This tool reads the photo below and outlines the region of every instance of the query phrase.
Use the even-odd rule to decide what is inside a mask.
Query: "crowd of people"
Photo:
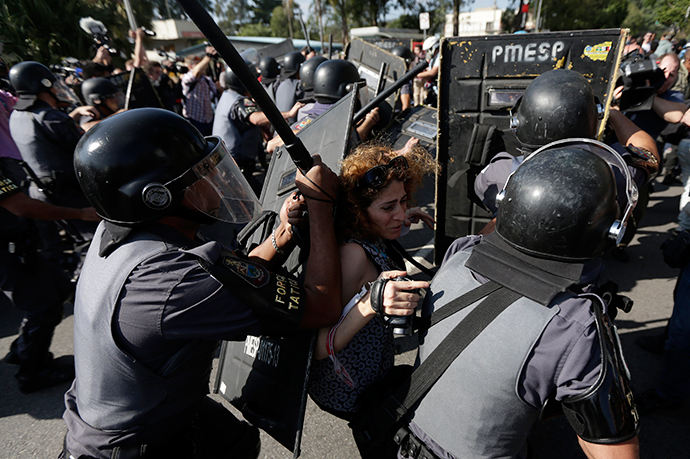
[[[319,408],[348,421],[362,457],[462,458],[467,457],[529,457],[527,438],[532,423],[550,413],[564,412],[588,458],[639,457],[639,414],[681,405],[688,395],[690,267],[684,261],[676,289],[674,311],[663,336],[638,343],[645,349],[665,355],[666,363],[657,388],[633,397],[615,326],[615,295],[599,286],[605,252],[626,262],[626,248],[641,221],[655,176],[663,170],[674,181],[672,159],[675,149],[687,195],[690,138],[667,135],[669,126],[690,125],[685,47],[667,33],[655,46],[654,35],[626,43],[626,52],[652,63],[659,80],[646,111],[619,105],[630,87],[616,87],[603,143],[596,140],[601,111],[589,81],[575,70],[553,69],[534,79],[512,108],[509,120],[521,151],[498,153],[476,178],[472,190],[495,218],[480,233],[455,240],[431,282],[408,279],[404,262],[392,245],[414,221],[434,228],[435,218],[410,204],[423,177],[436,171],[435,161],[414,137],[398,152],[373,140],[380,113],[375,107],[350,132],[349,152],[337,175],[314,154],[312,167],[296,172],[296,192],[286,197],[270,236],[242,254],[198,235],[201,226],[218,220],[243,225],[260,215],[255,168],[264,167],[282,141],[235,71],[220,64],[216,49],[207,45],[202,56],[187,56],[185,73],[170,74],[167,65],[146,59],[142,29],[131,32],[136,51],[122,72],[142,70],[156,92],[156,106],[128,109],[129,98],[110,76],[120,74],[102,47],[71,87],[42,63],[27,61],[0,70],[8,75],[0,89],[0,213],[3,217],[0,283],[25,318],[4,362],[18,365],[18,387],[24,394],[71,381],[65,399],[66,436],[61,458],[82,458],[259,457],[259,431],[208,397],[210,372],[219,341],[242,341],[248,336],[317,330],[313,366],[306,390]],[[356,66],[345,59],[327,59],[307,49],[286,54],[280,63],[271,57],[245,63],[295,131],[323,115],[362,80]],[[413,51],[399,46],[392,51],[412,67],[426,58],[428,67],[400,91],[401,108],[437,102],[440,40],[431,36]],[[395,366],[391,316],[416,316],[418,309],[419,354],[416,368]],[[74,300],[74,362],[58,361],[50,352],[51,339],[68,300]],[[308,257],[300,277],[282,268],[296,244],[294,227],[308,230]],[[63,259],[67,240],[85,249],[79,263],[65,270]],[[690,230],[690,203],[681,199],[679,233]],[[289,285],[289,302],[277,300]]]

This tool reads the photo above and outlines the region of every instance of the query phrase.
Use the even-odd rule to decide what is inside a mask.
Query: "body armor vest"
[[[567,294],[560,294],[547,308],[525,297],[520,298],[499,315],[455,360],[422,400],[414,415],[413,423],[425,433],[433,433],[433,441],[456,458],[516,458],[525,446],[525,439],[532,425],[539,416],[539,411],[522,400],[517,393],[517,385],[526,360],[545,327],[559,310],[557,303],[567,298]],[[437,274],[425,298],[434,300],[434,305],[429,300],[425,304],[424,315],[432,313],[430,308],[439,309],[452,300],[481,285],[464,265],[471,252],[462,250],[448,260]],[[472,305],[433,326],[423,339],[419,353],[422,362],[443,339],[476,305]],[[439,290],[438,285],[443,285],[445,289]]]
[[[141,231],[134,231],[128,239],[107,257],[101,257],[98,253],[105,224],[101,222],[87,254],[76,293],[74,318],[75,330],[74,338],[76,377],[74,388],[79,398],[90,402],[78,407],[80,417],[91,426],[103,430],[120,430],[125,432],[135,426],[140,429],[190,409],[208,392],[208,381],[198,375],[208,372],[217,342],[210,340],[191,340],[178,351],[158,374],[148,369],[119,347],[112,334],[114,313],[123,287],[131,272],[141,263],[160,253],[181,249],[162,240],[157,236]],[[198,398],[189,395],[197,392]]]

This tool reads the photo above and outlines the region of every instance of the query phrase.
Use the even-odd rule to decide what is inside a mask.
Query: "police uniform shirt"
[[[5,237],[16,233],[25,228],[24,221],[4,208],[0,208],[0,237]],[[19,188],[11,178],[6,173],[2,160],[0,160],[0,202],[22,191]],[[5,250],[8,248],[7,247],[0,247],[0,250]]]
[[[46,102],[38,100],[26,111],[14,110],[10,117],[10,130],[23,158],[39,177],[49,177],[55,172],[62,173],[69,177],[75,177],[73,162],[73,152],[84,132],[73,119],[63,112],[53,108]],[[57,154],[49,154],[52,150]]]
[[[296,102],[304,97],[304,92],[301,87],[300,79],[288,78],[279,83],[275,91],[275,102],[278,109],[282,112],[287,112],[293,107]],[[287,119],[289,123],[293,123],[297,120],[295,116],[294,118]]]

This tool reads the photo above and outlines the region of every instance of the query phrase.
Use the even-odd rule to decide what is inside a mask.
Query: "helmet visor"
[[[61,77],[58,77],[57,80],[52,83],[53,93],[58,102],[71,106],[78,106],[82,105],[81,101],[77,96],[73,89],[68,86]]]
[[[215,145],[210,154],[177,180],[181,179],[190,184],[185,188],[183,203],[187,203],[197,210],[217,220],[229,223],[247,223],[260,214],[262,209],[258,199],[222,141],[217,137],[206,137],[207,141]]]

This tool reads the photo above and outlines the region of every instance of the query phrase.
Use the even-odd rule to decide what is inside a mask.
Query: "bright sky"
[[[460,11],[468,11],[473,9],[493,6],[494,0],[475,0],[473,4],[470,7],[463,5]],[[305,15],[305,21],[308,16],[309,8],[312,2],[311,0],[295,0],[300,6]],[[402,12],[402,10],[395,9],[397,10],[391,10],[387,16],[386,20],[391,20],[397,18]],[[497,7],[504,10],[511,2],[511,0],[496,0]]]

